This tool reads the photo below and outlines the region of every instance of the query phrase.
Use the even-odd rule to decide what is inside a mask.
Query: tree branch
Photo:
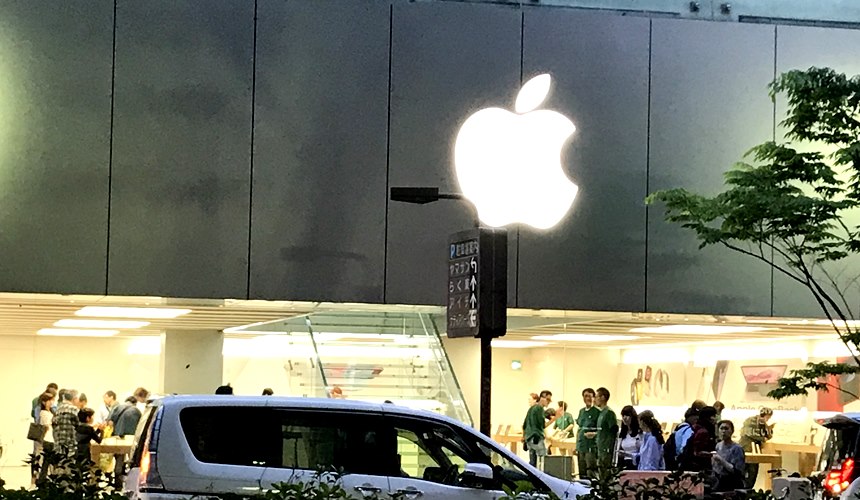
[[[832,384],[825,382],[824,385],[838,390],[854,398],[855,399],[860,399],[857,395],[847,390],[846,390],[839,386],[836,386]]]

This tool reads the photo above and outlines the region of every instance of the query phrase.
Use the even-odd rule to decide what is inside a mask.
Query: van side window
[[[280,459],[277,467],[313,470],[332,467],[342,469],[347,473],[384,476],[397,475],[399,470],[396,460],[396,437],[393,432],[383,428],[381,416],[368,414],[321,411],[285,411],[276,412],[280,434]]]
[[[194,456],[202,462],[220,464],[266,467],[276,462],[277,454],[273,445],[276,434],[271,417],[272,411],[262,407],[191,407],[180,410],[180,421],[187,442]]]
[[[457,486],[459,474],[463,471],[466,464],[478,458],[458,434],[445,426],[412,419],[389,417],[396,430],[398,451],[401,471],[399,476],[418,478],[428,481]]]

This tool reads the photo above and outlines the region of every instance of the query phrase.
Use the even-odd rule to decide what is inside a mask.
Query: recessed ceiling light
[[[54,323],[54,327],[79,328],[96,328],[119,329],[132,329],[141,328],[149,325],[151,323],[144,321],[132,321],[110,320],[73,319],[63,319]]]
[[[549,344],[546,342],[525,341],[517,340],[503,340],[493,339],[490,345],[494,348],[526,348],[543,347]]]
[[[657,327],[642,327],[630,329],[629,332],[640,333],[688,334],[711,335],[726,333],[748,333],[760,331],[770,330],[770,328],[761,327],[741,326],[709,325],[666,325]]]
[[[44,336],[55,336],[78,337],[109,337],[117,335],[120,331],[116,330],[90,329],[73,329],[51,328],[44,328],[37,331],[37,335]]]
[[[87,306],[75,312],[76,316],[104,317],[125,318],[160,319],[172,319],[192,312],[192,309],[164,308],[134,307],[115,307]]]
[[[530,337],[534,340],[549,341],[567,341],[590,342],[604,342],[624,340],[633,340],[641,338],[640,336],[628,335],[612,335],[573,333],[563,333],[565,334],[545,335]]]

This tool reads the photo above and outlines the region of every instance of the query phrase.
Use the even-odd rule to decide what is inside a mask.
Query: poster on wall
[[[804,367],[800,360],[788,359],[784,360],[767,360],[767,362],[718,360],[711,366],[691,367],[689,384],[692,390],[687,400],[700,399],[711,405],[714,401],[721,401],[729,409],[756,410],[764,406],[780,410],[797,410],[805,406],[805,399],[801,396],[790,397],[780,401],[770,398],[767,394],[777,387],[777,381],[792,369]]]
[[[684,404],[685,380],[685,365],[678,363],[660,363],[658,364],[639,364],[621,365],[619,370],[618,395],[619,405],[672,406]]]
[[[845,406],[857,401],[860,394],[860,377],[856,374],[846,374],[842,375],[830,375],[823,379],[819,379],[819,381],[824,381],[832,388],[827,391],[817,391],[817,409],[820,411],[842,412],[846,410]],[[840,357],[836,359],[836,363],[849,363],[853,362],[853,358],[845,357]],[[851,411],[856,410],[856,405],[852,405]]]

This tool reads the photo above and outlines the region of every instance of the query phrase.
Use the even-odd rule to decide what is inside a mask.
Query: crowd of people
[[[145,388],[140,387],[122,402],[118,402],[115,391],[109,390],[101,396],[101,402],[90,407],[87,396],[74,389],[60,389],[56,383],[49,383],[43,393],[33,399],[31,410],[33,422],[41,432],[41,436],[31,436],[34,442],[34,458],[31,469],[33,482],[46,477],[52,467],[46,458],[50,451],[73,458],[78,462],[85,463],[91,460],[90,448],[92,442],[101,443],[103,438],[113,435],[118,436],[134,435],[149,393]],[[111,460],[116,471],[122,471],[123,457],[118,455]]]
[[[711,405],[699,400],[694,401],[684,415],[684,420],[674,429],[665,429],[650,410],[638,411],[632,406],[624,406],[620,412],[620,422],[609,405],[610,391],[602,386],[596,390],[588,387],[582,391],[583,406],[575,419],[567,410],[567,403],[559,400],[557,409],[551,408],[552,392],[547,389],[529,396],[529,407],[523,425],[523,445],[529,454],[529,462],[536,467],[540,458],[552,453],[549,443],[575,441],[580,478],[596,478],[600,471],[615,467],[626,470],[660,471],[677,470],[705,473],[707,489],[718,492],[753,488],[758,474],[758,464],[746,464],[746,453],[759,452],[761,445],[773,437],[773,424],[769,423],[774,411],[764,407],[743,422],[738,443],[734,442],[735,426],[732,421],[720,418],[725,405],[718,401]]]

